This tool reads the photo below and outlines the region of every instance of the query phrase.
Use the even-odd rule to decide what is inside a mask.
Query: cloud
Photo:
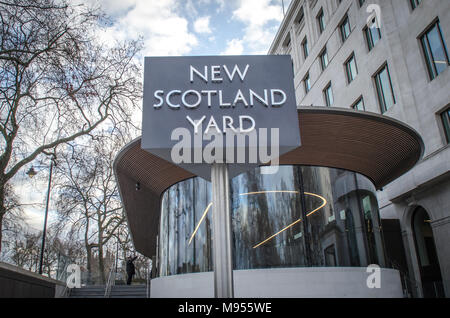
[[[222,55],[241,55],[243,52],[244,51],[243,40],[237,39],[233,39],[229,41],[227,41],[227,47],[225,51],[220,54]]]
[[[211,28],[210,27],[210,16],[204,16],[206,17],[201,17],[194,21],[194,29],[196,33],[211,34],[212,32]]]
[[[188,30],[188,20],[180,15],[177,11],[179,2],[174,0],[160,0],[156,1],[134,0],[126,0],[129,8],[132,3],[131,8],[123,15],[118,17],[115,23],[111,26],[107,28],[102,36],[103,40],[107,42],[116,39],[120,40],[133,39],[140,37],[144,38],[144,55],[183,55],[189,53],[198,43],[196,36]]]
[[[250,49],[253,54],[265,54],[274,38],[277,29],[283,17],[281,4],[273,4],[273,1],[269,0],[239,0],[237,9],[233,11],[232,18],[244,24],[244,34],[242,39]]]
[[[121,1],[113,0],[76,0],[76,2],[78,2],[83,3],[83,2],[96,6],[101,7],[102,10],[107,14],[112,17],[124,14],[124,13],[130,9],[136,4],[136,0],[119,0]]]

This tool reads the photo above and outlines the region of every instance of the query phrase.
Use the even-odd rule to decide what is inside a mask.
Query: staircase
[[[113,285],[111,289],[109,297],[112,298],[147,298],[146,285]],[[103,285],[101,286],[90,286],[79,288],[75,288],[70,290],[69,298],[104,298],[105,292],[105,286]]]
[[[115,285],[114,287],[113,285],[110,294],[110,298],[147,298],[146,287],[145,285]]]

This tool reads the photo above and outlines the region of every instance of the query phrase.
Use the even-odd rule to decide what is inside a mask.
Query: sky
[[[291,0],[78,0],[86,3],[97,4],[112,18],[112,24],[106,28],[103,35],[107,40],[114,39],[122,40],[141,36],[144,41],[144,56],[173,56],[266,54],[281,22],[283,17],[282,1],[286,10]]]
[[[142,38],[144,42],[143,56],[184,56],[207,55],[241,55],[266,54],[275,36],[283,17],[283,11],[282,0],[77,0],[78,2],[93,5],[97,5],[109,16],[111,21],[104,28],[100,35],[104,41],[109,41]],[[40,170],[40,176],[30,180],[23,171],[16,180],[16,191],[20,196],[21,202],[25,204],[24,208],[28,223],[32,230],[41,230],[43,226],[45,201],[47,188],[48,172],[45,168]],[[56,214],[50,202],[49,224],[56,221]],[[283,0],[286,11],[292,0]]]

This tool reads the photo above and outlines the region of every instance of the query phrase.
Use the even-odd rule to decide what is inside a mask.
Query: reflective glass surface
[[[389,71],[387,65],[376,75],[376,82],[378,95],[380,102],[382,113],[383,113],[393,106],[395,103],[395,98],[393,92]]]
[[[384,250],[377,202],[373,185],[368,179],[355,173],[342,170],[319,167],[280,166],[276,174],[261,173],[268,168],[261,167],[232,178],[230,187],[233,240],[233,263],[235,269],[247,269],[315,266],[366,266],[374,263],[384,266]],[[158,271],[161,276],[198,272],[213,271],[211,184],[200,178],[193,178],[174,185],[163,194],[162,201],[158,253]]]
[[[422,44],[424,49],[424,53],[426,58],[427,64],[431,79],[433,79],[445,70],[449,64],[445,42],[442,36],[440,26],[438,21],[430,30],[426,32],[422,39]]]

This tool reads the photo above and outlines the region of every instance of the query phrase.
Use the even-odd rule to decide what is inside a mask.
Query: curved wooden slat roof
[[[339,108],[313,107],[299,107],[298,112],[302,146],[280,157],[280,164],[291,164],[321,166],[350,170],[367,176],[374,184],[378,190],[408,171],[421,159],[424,151],[423,141],[417,132],[403,123],[393,119],[373,113],[361,112]],[[149,257],[156,254],[156,236],[158,232],[160,212],[160,197],[167,188],[178,182],[195,176],[195,175],[173,164],[141,149],[141,141],[139,137],[123,148],[116,158],[114,167],[130,230],[136,250]],[[136,191],[136,183],[140,183],[140,190]]]

